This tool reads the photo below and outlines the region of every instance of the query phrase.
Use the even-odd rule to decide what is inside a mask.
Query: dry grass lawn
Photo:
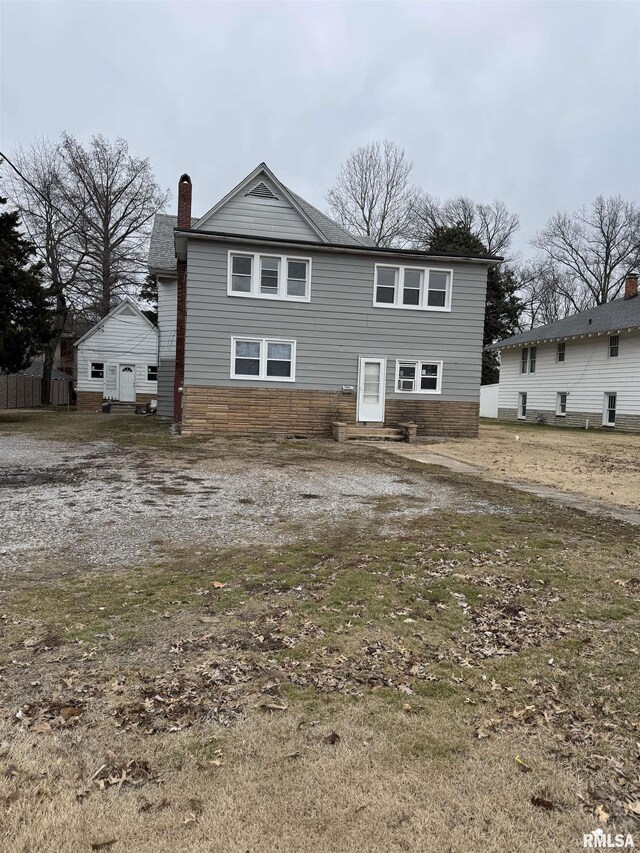
[[[435,452],[488,470],[495,478],[536,483],[563,489],[611,504],[640,509],[640,434],[610,433],[518,424],[484,424],[480,428],[480,440],[452,440],[440,443],[433,447]]]
[[[66,563],[41,561],[22,573],[13,566],[0,574],[0,850],[5,853],[77,853],[90,850],[192,853],[369,853],[405,851],[565,851],[582,849],[582,834],[602,825],[608,832],[640,832],[640,668],[640,538],[635,528],[559,509],[496,485],[398,460],[373,449],[341,448],[350,464],[381,466],[410,479],[451,489],[488,510],[459,513],[449,508],[397,517],[394,535],[380,535],[389,507],[376,503],[379,515],[352,529],[328,522],[324,535],[278,544],[212,548],[204,538],[141,561],[87,571],[70,542]],[[128,451],[131,460],[157,446],[193,460],[207,447],[168,438],[161,425],[146,419],[112,421],[50,417],[46,413],[0,422],[0,457],[3,435],[28,434],[82,440],[108,439]],[[330,446],[311,442],[305,445],[229,443],[208,450],[253,465],[271,454],[292,470],[304,470]]]

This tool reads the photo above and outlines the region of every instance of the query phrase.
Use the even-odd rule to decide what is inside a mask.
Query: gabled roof
[[[130,296],[126,296],[106,315],[100,320],[84,335],[73,344],[77,346],[89,338],[95,333],[110,319],[121,313],[125,307],[129,306],[133,308],[136,314],[145,321],[145,323],[157,332],[157,328],[146,316],[141,310],[135,301]]]
[[[621,298],[595,307],[571,316],[508,338],[486,347],[485,349],[499,349],[554,340],[560,340],[596,334],[613,333],[620,331],[640,328],[640,295],[629,299]]]
[[[262,183],[260,179],[266,177],[280,195],[286,199],[317,236],[319,243],[337,243],[347,245],[374,245],[372,241],[351,234],[292,191],[287,188],[263,162],[259,165],[191,227],[197,230],[206,224],[211,217],[232,199],[246,190],[248,186]]]

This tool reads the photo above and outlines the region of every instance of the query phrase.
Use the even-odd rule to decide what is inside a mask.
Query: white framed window
[[[615,426],[616,421],[617,401],[617,394],[614,392],[607,392],[604,396],[604,402],[603,425],[606,426]]]
[[[537,351],[537,347],[533,346],[523,348],[521,352],[521,365],[520,370],[521,374],[534,373],[536,372]]]
[[[520,392],[518,398],[518,419],[525,420],[527,415],[527,392]]]
[[[556,416],[561,417],[566,417],[567,405],[567,392],[558,392],[556,400]]]
[[[157,365],[147,365],[147,381],[153,381],[153,382],[157,381],[158,375],[158,370]]]
[[[273,381],[295,381],[295,370],[296,342],[292,340],[285,340],[266,338],[244,337],[231,337],[231,366],[230,379],[253,379]]]
[[[609,338],[609,358],[619,357],[619,335],[611,335]]]
[[[311,259],[303,257],[228,251],[228,270],[227,295],[234,296],[303,302],[310,302],[311,276]]]
[[[440,311],[451,311],[451,301],[453,270],[447,270],[388,264],[374,264],[374,288],[373,303],[374,307],[390,307],[419,310]]]
[[[104,363],[100,362],[90,362],[89,369],[89,374],[90,378],[95,379],[104,379]]]
[[[556,361],[560,363],[564,363],[566,359],[566,342],[559,342],[557,345]]]
[[[395,388],[396,392],[404,392],[420,394],[441,394],[443,361],[396,360],[396,367]]]

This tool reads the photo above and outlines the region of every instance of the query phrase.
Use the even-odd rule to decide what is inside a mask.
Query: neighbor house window
[[[157,365],[147,365],[147,381],[153,381],[153,382],[157,381]]]
[[[301,258],[279,255],[267,255],[229,252],[227,294],[233,296],[310,302],[310,282],[311,260],[307,258]]]
[[[429,394],[436,394],[441,393],[442,373],[442,361],[423,361],[397,360],[396,365],[396,391]]]
[[[231,353],[231,378],[246,379],[259,379],[277,381],[294,381],[295,375],[295,356],[296,342],[271,339],[249,338],[232,338]]]
[[[96,362],[90,362],[90,378],[95,379],[104,379],[104,363]]]
[[[537,347],[534,346],[529,348],[526,347],[521,350],[521,374],[536,373]]]
[[[560,417],[566,417],[567,399],[567,392],[560,392],[557,394],[556,407],[556,415]]]
[[[449,311],[451,304],[452,271],[379,264],[375,264],[374,306],[439,311]]]
[[[557,345],[557,362],[565,362],[566,352],[566,342],[559,342]]]
[[[605,396],[605,403],[603,424],[607,426],[615,426],[616,420],[617,398],[617,393],[607,393]]]
[[[609,357],[613,358],[619,356],[619,335],[611,335],[609,338]]]
[[[522,391],[519,395],[518,408],[518,419],[526,419],[527,411],[527,393]]]

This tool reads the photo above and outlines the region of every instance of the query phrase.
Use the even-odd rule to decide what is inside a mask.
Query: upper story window
[[[534,346],[529,348],[527,347],[523,348],[521,352],[521,369],[520,367],[521,374],[534,373],[536,372],[537,351],[537,347]]]
[[[559,342],[557,345],[557,353],[556,357],[558,362],[565,362],[566,356],[566,342]]]
[[[237,252],[229,252],[227,295],[294,301],[310,302],[311,259],[277,255]]]
[[[396,365],[396,391],[405,392],[437,394],[441,393],[442,375],[442,361],[425,361],[397,360]]]
[[[375,264],[374,307],[393,307],[437,311],[451,311],[451,301],[452,271],[393,265]]]
[[[609,338],[609,357],[613,358],[619,356],[619,335],[611,335]]]
[[[240,379],[258,379],[274,381],[295,381],[295,358],[296,342],[291,340],[279,340],[267,338],[232,338],[231,345],[231,378]]]
[[[92,362],[90,364],[90,378],[100,379],[104,379],[104,363]]]

